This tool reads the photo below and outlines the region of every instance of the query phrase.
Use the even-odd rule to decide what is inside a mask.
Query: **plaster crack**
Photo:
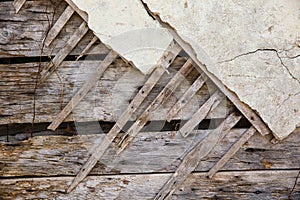
[[[300,84],[300,80],[292,74],[292,73],[289,69],[284,63],[281,56],[279,54],[278,50],[269,48],[264,48],[266,49],[258,48],[260,49],[256,49],[256,50],[245,53],[243,53],[234,57],[230,59],[224,60],[217,63],[222,63],[234,61],[236,59],[240,57],[249,55],[254,54],[258,52],[275,52],[275,53],[281,64],[287,71],[290,76]],[[292,59],[293,59],[299,56],[300,55],[296,55],[296,56],[289,58]]]

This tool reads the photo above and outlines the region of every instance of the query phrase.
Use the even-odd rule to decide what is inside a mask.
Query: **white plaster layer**
[[[270,128],[278,139],[282,139],[289,135],[300,123],[300,67],[299,62],[300,46],[300,19],[299,15],[300,5],[300,0],[251,0],[247,1],[235,0],[224,1],[212,0],[171,0],[165,1],[143,0],[152,12],[158,14],[162,20],[170,24],[184,40],[191,44],[199,60],[205,63],[209,71],[216,75],[226,86],[237,94],[241,100],[258,113]]]
[[[88,26],[102,42],[117,52],[129,62],[132,62],[139,70],[145,74],[151,72],[153,67],[161,57],[172,40],[172,37],[166,29],[161,28],[158,22],[149,17],[140,0],[136,0],[89,0],[73,0],[74,3],[82,10],[88,14]]]

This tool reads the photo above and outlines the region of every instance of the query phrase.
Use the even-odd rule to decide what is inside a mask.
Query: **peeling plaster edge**
[[[222,84],[217,86],[222,91],[227,89],[228,90],[233,93],[242,104],[246,107],[254,112],[261,120],[264,124],[266,129],[266,133],[261,133],[263,132],[259,131],[262,135],[266,135],[270,133],[278,140],[282,140],[288,136],[280,137],[272,131],[262,118],[260,117],[259,112],[251,108],[248,104],[243,101],[241,101],[237,94],[229,88],[219,79],[211,72],[209,71],[204,63],[199,60],[196,52],[192,46],[192,45],[187,42],[179,35],[174,27],[167,22],[162,20],[159,15],[159,13],[152,12],[146,3],[142,0],[140,0],[142,4],[143,4],[145,9],[151,18],[158,21],[162,27],[168,29],[173,37],[179,44],[192,58],[194,60],[201,64],[204,69],[208,72],[210,76],[219,81]],[[247,118],[249,117],[244,114],[243,115]],[[251,122],[249,119],[248,120]]]

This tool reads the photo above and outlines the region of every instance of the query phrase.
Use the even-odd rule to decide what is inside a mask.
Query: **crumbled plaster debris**
[[[288,1],[282,0],[257,0],[243,1],[235,0],[229,1],[207,0],[177,0],[159,1],[143,0],[147,5],[152,13],[156,13],[165,22],[171,25],[183,39],[191,45],[197,54],[198,59],[206,64],[207,68],[221,80],[224,84],[238,95],[240,99],[258,113],[273,132],[278,139],[282,139],[289,135],[300,123],[300,69],[299,60],[300,48],[299,44],[300,22],[299,14],[300,0],[292,0]]]
[[[168,46],[172,41],[172,37],[167,30],[162,28],[158,22],[149,17],[140,0],[125,0],[121,1],[117,0],[73,0],[74,3],[82,10],[88,14],[88,26],[102,42],[117,52],[129,62],[131,62],[144,74],[150,73],[157,62],[161,57]]]

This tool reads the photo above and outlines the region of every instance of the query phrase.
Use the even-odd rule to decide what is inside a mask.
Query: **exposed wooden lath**
[[[25,4],[26,0],[14,0],[13,4],[16,10],[16,13],[18,13],[24,4]]]

